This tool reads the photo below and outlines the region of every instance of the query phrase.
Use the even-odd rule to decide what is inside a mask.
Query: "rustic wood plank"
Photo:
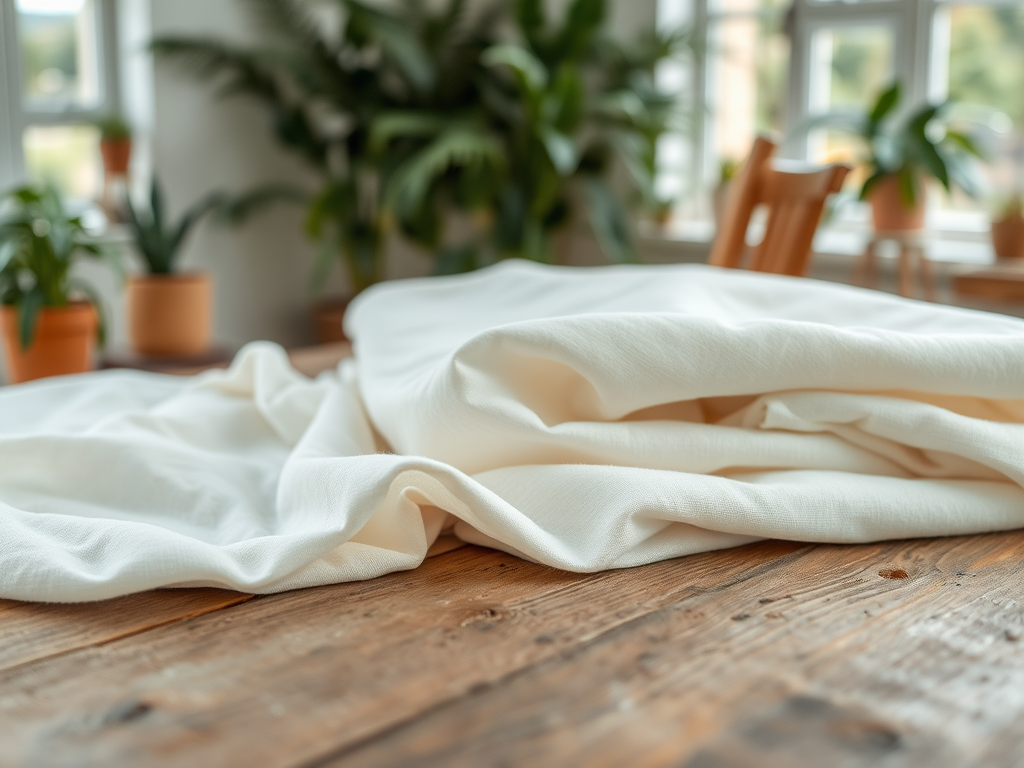
[[[221,609],[251,599],[251,595],[215,589],[168,589],[148,592],[105,601],[80,604],[42,604],[0,600],[0,670],[86,647],[110,642],[154,628]]]
[[[691,596],[718,592],[770,570],[808,547],[796,544],[767,542],[737,549],[701,555],[630,570],[583,575],[560,572],[492,551],[469,546],[426,561],[419,569],[374,580],[264,597],[227,610],[0,674],[0,741],[13,762],[111,766],[144,764],[158,756],[161,765],[295,765],[365,739],[443,703],[602,636],[618,626]]]
[[[524,764],[609,766],[845,766],[850,765],[1021,766],[1024,756],[1024,531],[1015,533],[851,547],[818,546],[725,590],[695,595],[636,619],[588,645],[534,667],[497,686],[479,690],[355,748],[337,752],[337,764],[365,766],[434,766]]]

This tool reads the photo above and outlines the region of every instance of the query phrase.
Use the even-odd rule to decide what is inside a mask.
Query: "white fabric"
[[[230,370],[181,379],[131,372],[105,372],[5,388],[0,393],[0,597],[78,602],[168,585],[214,585],[261,593],[368,577],[417,566],[440,531],[453,523],[456,535],[564,569],[585,571],[633,565],[770,537],[839,543],[1024,527],[1024,322],[1005,317],[939,307],[826,283],[688,266],[569,269],[508,262],[473,275],[382,284],[354,302],[346,323],[357,357],[313,381],[291,370],[282,349],[262,342],[243,349]]]

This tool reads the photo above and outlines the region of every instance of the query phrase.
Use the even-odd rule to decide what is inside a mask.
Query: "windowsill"
[[[944,219],[952,218],[952,225],[942,228],[927,226],[924,233],[926,251],[929,259],[954,265],[986,266],[997,263],[992,249],[987,219],[979,216],[959,214],[942,214]],[[707,252],[714,238],[715,230],[713,222],[706,220],[684,220],[661,226],[648,222],[641,223],[639,233],[642,244],[662,250],[675,247],[684,252]],[[845,220],[821,227],[815,237],[814,251],[817,256],[847,260],[861,256],[872,233],[868,221]],[[751,227],[751,243],[757,243],[761,235],[756,224]],[[883,248],[879,255],[884,258],[890,255]]]

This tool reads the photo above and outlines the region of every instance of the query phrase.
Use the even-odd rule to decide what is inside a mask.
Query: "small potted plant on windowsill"
[[[175,271],[177,258],[190,231],[206,214],[223,205],[225,198],[221,193],[211,194],[188,210],[174,226],[165,223],[163,196],[156,178],[152,181],[149,210],[140,210],[127,198],[128,223],[147,273],[129,278],[126,294],[128,331],[131,344],[137,353],[148,356],[185,357],[200,355],[209,349],[212,324],[212,281],[209,274],[200,272],[180,273]]]
[[[120,200],[126,195],[127,181],[132,149],[132,135],[130,127],[119,115],[111,114],[96,122],[96,126],[100,133],[99,145],[104,173],[103,187],[99,203],[109,221],[120,222],[124,218]]]
[[[109,176],[126,176],[129,168],[132,148],[132,130],[125,120],[118,115],[109,115],[96,122],[96,126],[100,132],[100,150],[105,174]]]
[[[99,303],[92,288],[70,274],[73,264],[81,257],[105,257],[118,266],[113,254],[90,242],[79,218],[68,216],[58,193],[52,188],[23,187],[8,193],[1,201],[3,212],[0,216],[0,323],[9,382],[16,383],[49,376],[85,372],[92,368],[96,341],[103,341],[103,324]]]
[[[1019,192],[1013,195],[1000,206],[996,215],[991,222],[991,232],[993,248],[997,257],[1001,259],[1024,259],[1024,193]]]
[[[860,191],[860,198],[871,205],[873,226],[877,232],[903,232],[920,230],[924,227],[927,180],[933,178],[949,193],[956,186],[972,197],[978,192],[969,158],[983,156],[975,141],[969,134],[952,127],[947,117],[950,103],[926,104],[910,114],[901,122],[892,122],[901,98],[901,87],[898,81],[882,92],[865,114],[834,113],[811,120],[807,127],[832,127],[853,133],[863,140],[866,153],[861,163],[866,169],[866,178]]]

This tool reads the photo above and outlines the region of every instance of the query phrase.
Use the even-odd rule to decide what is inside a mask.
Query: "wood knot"
[[[893,580],[900,580],[909,578],[907,571],[901,568],[884,568],[878,571],[878,575],[884,579]]]
[[[122,723],[129,723],[144,717],[154,709],[153,705],[143,701],[135,700],[131,700],[120,704],[112,708],[103,718],[103,722],[108,725]]]
[[[494,605],[475,610],[472,614],[460,622],[460,626],[465,627],[473,625],[482,625],[481,628],[489,628],[506,619],[511,615],[511,611],[504,606],[498,605]]]

